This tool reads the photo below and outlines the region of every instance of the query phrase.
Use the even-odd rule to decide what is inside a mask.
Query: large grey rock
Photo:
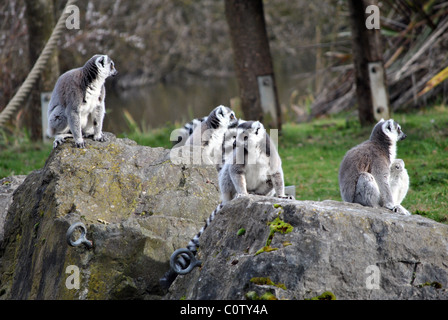
[[[0,179],[0,242],[3,238],[4,232],[4,225],[7,213],[11,204],[12,204],[14,191],[22,184],[26,177],[24,174],[19,176],[14,176]]]
[[[448,226],[419,216],[400,216],[381,209],[366,208],[359,205],[333,201],[315,202],[302,202],[252,196],[236,199],[224,207],[201,238],[201,248],[198,255],[203,264],[187,275],[177,277],[165,299],[243,299],[263,296],[267,291],[272,299],[309,299],[329,291],[339,299],[448,299]],[[278,218],[278,223],[287,223],[293,228],[291,232],[283,234],[279,232],[274,233],[270,247],[278,250],[255,253],[265,246],[270,233],[269,223]],[[240,229],[246,229],[244,235],[237,234]]]
[[[178,165],[172,163],[169,158],[169,150],[139,146],[134,142],[127,139],[118,139],[109,134],[109,143],[88,142],[87,149],[74,149],[69,141],[51,153],[43,169],[31,173],[14,193],[14,200],[9,209],[5,224],[4,239],[0,243],[0,299],[156,299],[161,297],[162,291],[158,284],[159,279],[169,268],[169,257],[175,249],[184,247],[201,226],[219,201],[216,169],[198,166]],[[67,245],[66,233],[70,225],[80,220],[87,226],[87,239],[93,241],[94,248],[88,251],[84,246],[75,248]],[[72,289],[74,272],[68,266],[75,266],[79,271],[80,289]]]

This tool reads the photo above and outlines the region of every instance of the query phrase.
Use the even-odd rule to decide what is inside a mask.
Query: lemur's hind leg
[[[55,139],[53,145],[53,149],[60,145],[64,143],[66,138],[71,138],[74,136],[70,132],[70,130],[66,115],[65,114],[65,109],[60,106],[56,106],[53,110],[49,115],[49,126],[47,132],[48,137],[54,137]]]
[[[354,200],[355,203],[358,203],[364,206],[375,207],[380,207],[380,193],[378,185],[374,178],[372,174],[365,172],[363,172],[359,175],[355,191]]]

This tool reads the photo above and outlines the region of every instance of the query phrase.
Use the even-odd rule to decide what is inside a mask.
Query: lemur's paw
[[[108,138],[103,134],[102,134],[98,136],[94,136],[93,140],[95,141],[102,142],[107,142],[108,140]]]
[[[84,149],[86,146],[85,140],[84,142],[83,140],[79,142],[75,142],[75,146],[76,148],[80,148]]]
[[[409,216],[412,214],[406,209],[403,206],[399,205],[395,207],[391,210],[394,212],[400,215]]]
[[[53,149],[55,149],[60,145],[62,145],[65,141],[65,139],[61,138],[59,139],[55,139],[53,143]]]

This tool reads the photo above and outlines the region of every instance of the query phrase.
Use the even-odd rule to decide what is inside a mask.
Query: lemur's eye
[[[260,128],[257,128],[255,132],[256,135],[258,135],[259,131]]]

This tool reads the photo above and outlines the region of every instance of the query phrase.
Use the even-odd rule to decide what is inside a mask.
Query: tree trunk
[[[241,106],[246,120],[257,120],[262,122],[267,126],[272,128],[281,129],[281,112],[279,104],[273,69],[272,61],[264,16],[263,5],[262,0],[225,0],[225,9],[226,19],[230,30],[230,34],[234,57],[234,61],[239,88],[239,93],[241,100]]]
[[[54,7],[53,0],[25,0],[26,6],[26,19],[28,28],[29,40],[29,48],[30,66],[32,67],[37,60],[46,43],[50,36],[55,25]],[[50,59],[46,70],[42,73],[42,77],[38,79],[36,85],[32,91],[30,97],[25,114],[25,124],[30,130],[32,140],[37,141],[42,139],[41,108],[41,93],[46,91],[51,92],[59,74],[59,69],[57,49]]]
[[[366,9],[370,4],[378,5],[378,1],[374,0],[349,0],[350,18],[353,46],[353,57],[356,73],[356,90],[358,105],[359,119],[362,126],[367,126],[372,124],[382,118],[386,119],[390,117],[389,108],[389,98],[387,92],[387,88],[385,72],[383,65],[383,57],[381,41],[380,30],[375,28],[369,29],[366,25],[366,20],[368,16]]]

